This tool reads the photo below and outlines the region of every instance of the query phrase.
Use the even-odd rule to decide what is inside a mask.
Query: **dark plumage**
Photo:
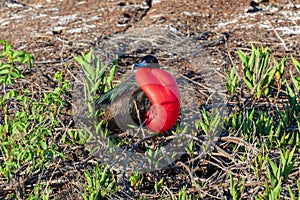
[[[144,125],[145,117],[146,112],[150,109],[151,103],[149,99],[143,91],[137,84],[134,75],[126,81],[105,93],[96,100],[95,103],[96,110],[101,110],[105,112],[99,116],[99,120],[103,120],[105,124],[108,123],[108,129],[113,131],[126,130],[132,126],[137,126]],[[153,56],[150,55],[143,57],[141,63],[133,65],[133,71],[140,67],[155,68],[159,68],[159,64],[157,59]]]
[[[96,100],[95,104],[96,108],[104,111],[104,115],[100,115],[99,120],[104,120],[104,123],[107,123],[110,130],[122,130],[124,131],[131,127],[147,126],[148,129],[154,132],[165,132],[175,125],[180,113],[180,94],[177,82],[168,72],[160,68],[158,61],[154,56],[148,55],[143,58],[141,63],[133,65],[133,69],[136,70],[134,77],[130,78],[122,84],[109,91]]]

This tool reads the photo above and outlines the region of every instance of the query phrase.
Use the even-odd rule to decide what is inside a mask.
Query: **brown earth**
[[[175,1],[144,1],[140,0],[130,1],[102,1],[98,0],[78,1],[36,1],[32,0],[16,3],[2,2],[0,18],[0,37],[5,39],[19,49],[23,49],[34,53],[37,62],[44,61],[57,61],[61,59],[69,59],[84,49],[89,49],[98,45],[105,36],[124,32],[142,27],[161,27],[181,32],[186,36],[195,36],[205,40],[214,40],[217,34],[226,36],[226,46],[229,51],[238,48],[248,48],[250,42],[266,46],[271,46],[280,52],[293,52],[298,56],[299,48],[296,39],[299,34],[299,1],[288,1],[280,0],[264,2],[255,6],[251,2],[246,0],[221,2],[213,1],[185,1],[181,0]],[[224,49],[225,43],[219,40],[219,48]]]
[[[41,84],[48,80],[38,75],[45,73],[52,76],[56,69],[62,69],[62,61],[72,61],[73,55],[79,55],[82,50],[86,52],[92,48],[96,48],[102,56],[118,54],[127,58],[119,65],[128,66],[145,54],[152,53],[156,55],[162,64],[176,67],[177,72],[193,75],[204,66],[223,72],[224,67],[237,63],[236,49],[250,50],[250,43],[257,45],[269,46],[275,50],[274,54],[281,57],[292,52],[297,59],[299,55],[299,44],[297,40],[300,31],[298,26],[300,18],[299,1],[290,1],[280,0],[257,3],[245,0],[220,2],[207,0],[195,1],[178,0],[174,1],[154,0],[114,1],[91,0],[85,1],[36,1],[32,0],[12,3],[8,1],[2,2],[0,6],[0,37],[6,40],[19,50],[26,50],[35,54],[36,66],[32,72],[33,78],[37,76]],[[78,68],[72,64],[69,71],[76,74]],[[157,42],[152,46],[147,43],[147,38],[154,38],[150,43]],[[118,68],[122,75],[127,68]],[[163,44],[154,40],[161,40],[160,36],[164,37]],[[143,44],[137,45],[134,41],[142,40]],[[67,77],[73,79],[70,72]],[[187,67],[185,60],[189,63]]]
[[[205,0],[194,1],[180,0],[133,0],[129,1],[113,0],[108,1],[96,0],[77,1],[67,0],[63,1],[41,0],[27,0],[23,1],[5,1],[0,3],[0,39],[5,39],[17,49],[32,52],[35,56],[35,66],[27,79],[38,89],[50,90],[54,87],[50,77],[57,71],[65,68],[64,62],[69,63],[67,78],[74,81],[73,75],[79,71],[79,65],[74,62],[73,56],[94,48],[101,55],[118,53],[124,61],[120,62],[119,77],[128,69],[124,65],[129,65],[142,56],[149,53],[155,54],[163,64],[170,66],[182,66],[175,69],[179,72],[187,75],[195,81],[197,72],[201,71],[198,66],[212,67],[219,72],[223,72],[224,68],[236,63],[237,49],[242,49],[250,52],[250,43],[257,45],[269,46],[275,50],[275,54],[279,57],[292,54],[300,61],[299,37],[300,33],[300,0],[283,0],[265,1],[257,3],[246,0],[213,1]],[[70,185],[64,184],[64,188],[59,193],[58,199],[80,197],[80,186],[71,183]],[[203,197],[223,197],[223,192],[214,184],[208,185],[210,194],[203,193]],[[161,43],[152,40],[149,48],[146,43],[147,37],[151,41],[152,35],[155,39],[162,35],[165,40]],[[75,180],[81,173],[66,176],[66,180]],[[250,187],[249,193],[254,193],[260,189]],[[143,45],[135,44],[134,39],[144,41]],[[85,155],[80,148],[76,148],[81,156]],[[126,48],[121,47],[125,42],[130,42]],[[181,186],[178,182],[174,185]]]

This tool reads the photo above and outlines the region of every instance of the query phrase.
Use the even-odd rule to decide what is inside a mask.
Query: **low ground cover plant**
[[[293,56],[285,56],[280,59],[275,58],[269,48],[251,46],[251,51],[247,52],[239,50],[237,54],[239,58],[238,64],[225,71],[224,85],[226,89],[230,111],[222,125],[223,133],[209,153],[203,157],[199,157],[199,148],[201,140],[215,119],[205,107],[202,108],[202,118],[195,124],[197,132],[193,134],[194,140],[188,144],[182,157],[174,162],[170,168],[144,173],[132,169],[131,173],[121,175],[98,160],[84,145],[92,140],[88,129],[74,127],[71,109],[71,81],[66,78],[67,69],[56,72],[52,77],[54,85],[50,90],[32,91],[26,78],[34,69],[34,55],[27,52],[16,50],[4,40],[0,40],[1,53],[0,58],[0,165],[0,199],[60,199],[65,196],[84,199],[114,199],[119,198],[148,199],[199,199],[204,198],[253,199],[280,199],[284,198],[295,199],[299,198],[300,182],[299,158],[300,142],[300,62]],[[100,59],[91,52],[74,57],[76,64],[81,66],[86,78],[84,84],[88,94],[86,113],[94,113],[93,100],[114,86],[113,82],[117,66],[117,58],[111,66],[102,65]],[[96,131],[104,136],[110,135],[101,123],[95,125]],[[128,141],[113,139],[110,144],[122,146],[131,145]],[[145,150],[151,159],[157,152],[148,146]],[[63,63],[63,70],[68,67],[69,63]],[[170,136],[178,134],[175,129]],[[87,115],[92,118],[97,116]],[[150,140],[139,143],[150,142]]]

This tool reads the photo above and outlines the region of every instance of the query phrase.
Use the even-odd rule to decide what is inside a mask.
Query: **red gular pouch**
[[[169,73],[164,70],[157,68],[139,68],[136,73],[135,76],[136,81],[139,86],[147,96],[151,102],[151,108],[146,112],[145,119],[145,123],[149,130],[156,132],[165,132],[174,126],[179,116],[180,110],[180,94],[178,86],[176,81]]]

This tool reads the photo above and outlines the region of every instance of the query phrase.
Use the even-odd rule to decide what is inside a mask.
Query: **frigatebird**
[[[108,126],[109,130],[126,130],[133,127],[139,127],[143,126],[147,127],[150,131],[163,133],[169,130],[176,124],[180,111],[180,95],[178,86],[176,80],[166,71],[161,68],[156,57],[148,55],[142,58],[141,62],[137,64],[133,64],[133,69],[136,74],[119,85],[100,96],[95,102],[96,109],[102,111],[99,120],[103,120]]]

